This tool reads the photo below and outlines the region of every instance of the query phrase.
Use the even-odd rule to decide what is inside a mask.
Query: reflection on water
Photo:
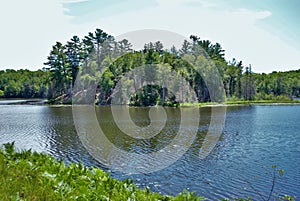
[[[170,166],[154,173],[133,175],[112,171],[112,176],[122,179],[131,177],[139,187],[149,186],[152,190],[166,194],[176,194],[185,189],[196,192],[213,200],[222,197],[239,197],[252,196],[254,200],[258,199],[257,194],[250,184],[258,191],[267,194],[271,187],[271,178],[265,173],[270,171],[272,165],[276,165],[285,170],[284,176],[276,181],[275,192],[300,196],[300,133],[300,106],[260,106],[236,107],[232,106],[227,109],[226,126],[220,140],[211,154],[204,160],[199,160],[199,152],[208,128],[210,120],[211,108],[201,108],[200,113],[200,122],[197,136],[189,150],[180,159]],[[17,147],[23,149],[31,149],[50,154],[67,162],[74,161],[81,161],[87,165],[100,167],[109,170],[108,168],[94,160],[83,147],[75,130],[71,107],[58,107],[23,105],[0,105],[0,144],[15,141]],[[168,121],[160,134],[153,138],[137,140],[127,135],[122,134],[113,121],[112,115],[108,107],[97,107],[96,112],[101,128],[106,131],[108,139],[118,147],[124,150],[137,153],[147,153],[162,149],[166,145],[175,137],[180,120],[180,110],[175,108],[167,108]],[[130,115],[137,126],[146,126],[150,124],[148,113],[149,108],[130,108]]]
[[[138,173],[147,173],[159,170],[165,168],[173,163],[186,153],[194,141],[199,127],[199,111],[194,108],[182,108],[184,109],[152,107],[149,111],[149,108],[139,108],[140,113],[149,113],[149,117],[129,115],[136,109],[125,106],[101,107],[96,109],[97,117],[95,114],[95,108],[90,106],[74,106],[73,111],[75,124],[80,137],[81,141],[91,155],[107,166],[111,169],[125,173],[133,174]],[[142,122],[144,117],[147,122],[148,118],[152,119],[149,125],[145,127],[138,127],[135,122]],[[162,114],[161,110],[165,111],[165,117],[161,118]],[[142,135],[135,133],[136,131],[140,132]],[[157,121],[166,122],[161,124]]]

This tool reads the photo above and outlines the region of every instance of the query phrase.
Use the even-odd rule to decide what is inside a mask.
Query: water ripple
[[[255,200],[260,199],[258,193],[265,195],[269,193],[272,182],[272,165],[276,165],[280,168],[285,170],[284,176],[276,178],[275,193],[295,195],[300,197],[300,133],[300,106],[251,106],[249,107],[229,107],[228,110],[225,128],[219,142],[213,151],[206,159],[200,160],[198,155],[209,125],[211,108],[205,108],[200,110],[201,117],[198,130],[198,134],[195,141],[186,154],[180,158],[177,162],[163,170],[148,174],[134,175],[111,171],[111,176],[122,179],[132,178],[139,187],[150,186],[151,190],[166,194],[174,195],[186,189],[208,197],[211,201],[223,197],[244,197],[251,196]],[[89,166],[97,166],[109,171],[108,167],[97,162],[90,156],[82,145],[76,133],[70,107],[56,107],[24,105],[0,105],[0,144],[14,141],[19,149],[31,149],[49,154],[68,163],[80,161]],[[121,132],[117,137],[118,130],[106,108],[97,108],[101,114],[98,119],[102,127],[110,131],[109,138],[124,150],[139,152],[149,152],[159,150],[171,141],[178,130],[178,124],[179,119],[177,109],[172,109],[169,121],[161,134],[154,139],[137,141],[133,143],[132,139],[123,137]],[[150,123],[147,115],[138,116],[138,112],[143,112],[142,108],[131,111],[138,125],[144,126]],[[184,127],[187,132],[193,128]]]

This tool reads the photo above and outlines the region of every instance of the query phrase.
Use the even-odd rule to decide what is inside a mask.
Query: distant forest
[[[170,50],[164,49],[163,44],[159,41],[147,44],[139,51],[132,50],[130,42],[125,39],[121,41],[116,41],[113,36],[109,35],[100,29],[96,29],[96,31],[88,33],[88,35],[81,39],[75,35],[65,44],[58,42],[53,46],[49,55],[44,63],[47,67],[37,71],[21,70],[10,70],[0,71],[0,98],[47,98],[54,101],[70,102],[70,97],[72,97],[72,91],[77,74],[81,73],[83,81],[87,83],[94,82],[98,82],[97,93],[97,102],[100,104],[109,104],[112,92],[118,82],[124,74],[139,66],[152,64],[165,66],[177,72],[186,80],[197,95],[199,102],[211,102],[209,93],[204,79],[193,69],[193,65],[186,60],[193,60],[194,63],[205,63],[205,57],[203,51],[213,61],[214,65],[219,71],[226,96],[226,100],[232,101],[241,100],[289,100],[295,97],[300,97],[300,70],[283,72],[273,72],[269,74],[261,73],[263,74],[254,73],[251,66],[246,66],[240,61],[233,59],[230,61],[225,61],[225,51],[218,42],[214,44],[208,40],[203,40],[194,35],[190,36],[190,41],[185,40],[179,50],[173,46]],[[174,95],[166,95],[165,89],[160,86],[147,86],[132,96],[131,103],[138,105],[150,105],[168,103],[175,103]],[[94,73],[105,65],[105,71],[100,78]],[[125,55],[112,62],[112,54],[119,55]],[[89,56],[94,51],[95,57],[91,59]],[[85,64],[89,61],[89,65]]]

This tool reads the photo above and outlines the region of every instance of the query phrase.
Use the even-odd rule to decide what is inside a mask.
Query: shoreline
[[[19,151],[15,149],[14,142],[0,145],[0,170],[2,174],[0,181],[7,183],[0,188],[0,199],[15,200],[103,200],[166,200],[170,201],[203,200],[209,200],[209,199],[196,193],[185,190],[175,196],[163,194],[157,192],[151,191],[149,187],[141,188],[137,187],[131,179],[121,180],[111,177],[111,175],[100,168],[86,166],[79,162],[73,162],[69,164],[65,164],[63,160],[58,160],[47,154],[35,152],[28,150],[23,150]],[[246,195],[241,198],[232,197],[230,198],[221,197],[217,200],[224,200],[232,201],[236,200],[245,201],[252,201],[252,199]],[[281,196],[275,195],[276,200],[289,200],[294,201],[296,197],[288,195]]]
[[[9,200],[98,200],[166,200],[170,201],[199,200],[208,200],[204,197],[196,194],[192,192],[184,191],[175,196],[160,194],[156,192],[150,191],[149,187],[139,188],[129,179],[121,180],[111,177],[109,173],[95,167],[88,167],[79,162],[78,164],[74,162],[67,165],[62,161],[60,161],[49,155],[28,150],[16,151],[13,143],[0,145],[0,171],[2,175],[0,179],[0,183],[7,183],[0,188],[0,199]]]
[[[273,106],[280,105],[278,106],[285,105],[300,105],[300,101],[296,102],[253,102],[239,103],[241,102],[233,103],[226,103],[214,104],[210,104],[199,106],[200,108],[203,107],[218,107],[218,106],[222,107],[227,106],[225,107],[236,106]]]
[[[300,105],[300,100],[255,100],[251,101],[237,101],[215,102],[203,102],[196,104],[192,104],[188,103],[175,105],[166,105],[161,107],[176,107],[181,108],[196,107],[194,106],[201,108],[207,107],[211,107],[244,106],[253,106],[260,105],[264,106],[271,105]],[[0,99],[0,105],[39,105],[43,106],[60,107],[64,107],[72,106],[72,103],[49,103],[49,100],[45,99],[12,99],[6,98],[8,99]],[[137,106],[129,105],[129,104],[125,106],[134,107],[153,107],[151,106]],[[99,105],[95,104],[95,106],[100,107],[111,106],[109,105]],[[153,105],[156,106],[162,106],[160,105]]]

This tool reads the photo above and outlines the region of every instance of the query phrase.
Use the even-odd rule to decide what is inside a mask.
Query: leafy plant
[[[14,143],[10,143],[3,146],[4,149],[0,149],[0,200],[164,200],[168,201],[175,200],[205,200],[205,198],[186,191],[175,197],[150,192],[149,188],[141,189],[137,188],[131,180],[126,180],[120,181],[109,176],[109,174],[97,168],[92,167],[88,168],[81,163],[72,163],[66,166],[63,161],[58,161],[52,157],[41,153],[33,152],[31,150],[19,152],[15,152]]]

